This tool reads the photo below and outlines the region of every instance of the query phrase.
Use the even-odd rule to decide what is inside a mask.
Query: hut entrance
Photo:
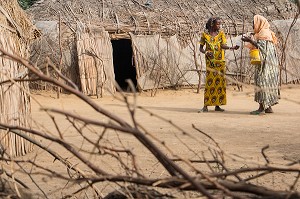
[[[136,71],[136,70],[133,59],[133,53],[131,44],[131,40],[127,39],[122,39],[118,40],[112,40],[113,54],[113,62],[114,66],[115,80],[124,91],[128,91],[128,84],[125,80],[130,79],[133,83],[135,87],[137,86]]]

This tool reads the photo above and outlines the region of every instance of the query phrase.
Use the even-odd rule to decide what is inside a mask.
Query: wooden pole
[[[63,56],[62,51],[61,34],[61,14],[59,14],[59,42],[60,54],[60,58],[58,68],[59,72],[61,72],[62,66],[62,60]],[[57,87],[57,99],[61,98],[60,97],[61,88],[59,87]],[[61,81],[61,79],[59,75],[58,76],[58,81]]]

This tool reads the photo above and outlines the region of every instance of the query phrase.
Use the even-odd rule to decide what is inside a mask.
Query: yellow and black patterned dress
[[[226,104],[226,86],[225,73],[226,69],[224,57],[224,51],[221,47],[221,44],[226,44],[226,39],[225,35],[223,31],[219,31],[218,35],[212,37],[208,32],[204,32],[201,37],[200,45],[205,45],[206,51],[210,51],[214,53],[214,58],[210,59],[206,56],[206,80],[204,98],[204,106],[218,106]]]

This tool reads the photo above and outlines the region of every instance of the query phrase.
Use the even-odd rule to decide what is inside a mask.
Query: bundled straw
[[[17,125],[25,127],[30,127],[30,114],[31,110],[28,83],[24,81],[22,82],[15,82],[14,79],[19,79],[26,78],[28,72],[26,68],[15,62],[4,57],[0,57],[0,123],[3,123],[11,125]],[[17,0],[1,0],[0,5],[0,46],[9,52],[26,58],[28,54],[28,46],[31,36],[30,34],[33,27],[26,15],[18,5]],[[1,130],[0,133],[0,143],[6,153],[11,156],[18,156],[26,154],[33,149],[33,145],[19,136],[7,131]]]

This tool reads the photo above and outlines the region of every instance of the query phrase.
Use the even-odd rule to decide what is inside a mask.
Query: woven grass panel
[[[87,32],[83,29],[78,29],[77,34],[77,45],[78,59],[79,71],[81,83],[81,88],[84,94],[89,95],[96,95],[100,97],[107,94],[114,94],[116,90],[114,84],[115,79],[114,72],[112,53],[112,47],[109,36],[107,32],[101,29],[97,30],[92,30],[91,32]]]

